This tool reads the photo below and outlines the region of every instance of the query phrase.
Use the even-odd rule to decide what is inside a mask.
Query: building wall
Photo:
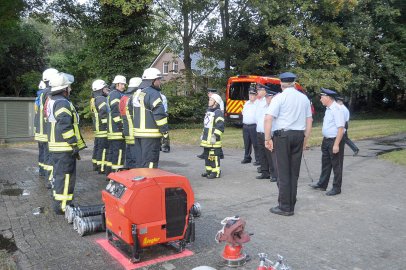
[[[34,115],[35,117],[34,108],[35,98],[24,98],[4,97],[0,97],[0,140],[7,141],[11,140],[32,139],[34,135]]]
[[[185,68],[185,66],[182,60],[171,52],[164,52],[160,57],[160,58],[156,60],[152,67],[159,69],[163,75],[164,79],[163,77],[164,82],[169,81],[173,79],[178,78],[182,76],[182,73]],[[174,73],[173,66],[174,61],[178,61],[178,74]],[[165,74],[163,69],[163,65],[165,62],[168,63],[168,72],[169,73]]]

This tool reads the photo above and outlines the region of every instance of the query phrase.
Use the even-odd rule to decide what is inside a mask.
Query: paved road
[[[195,252],[194,256],[155,265],[144,269],[189,269],[201,265],[208,265],[218,269],[219,256],[223,246],[215,243],[214,236],[221,227],[220,222],[224,217],[238,214],[246,219],[248,231],[254,233],[250,242],[245,245],[245,250],[255,258],[241,269],[255,269],[258,262],[256,254],[260,252],[268,252],[273,259],[278,253],[287,258],[289,264],[294,270],[337,269],[367,270],[372,269],[405,269],[406,261],[406,184],[406,168],[376,158],[377,153],[397,148],[406,148],[406,134],[375,140],[368,140],[356,142],[361,150],[359,156],[353,157],[350,149],[346,148],[342,194],[334,197],[325,196],[324,192],[312,190],[308,185],[312,178],[317,180],[320,170],[321,153],[318,147],[305,152],[306,162],[310,170],[309,174],[303,161],[298,188],[298,200],[294,217],[277,216],[269,213],[269,208],[276,205],[277,197],[277,186],[269,181],[255,179],[255,167],[251,164],[240,164],[243,154],[241,150],[225,149],[225,158],[222,162],[222,179],[208,180],[199,176],[204,167],[203,162],[195,157],[201,151],[198,147],[172,146],[172,152],[168,154],[162,153],[160,167],[165,170],[184,175],[189,178],[195,193],[196,200],[202,204],[203,214],[197,221],[196,242],[189,248]],[[36,163],[36,144],[0,148],[0,224],[0,249],[17,250],[12,253],[19,269],[122,269],[121,265],[96,244],[95,240],[105,237],[103,232],[81,238],[61,216],[56,216],[49,210],[50,194],[37,178]],[[106,185],[104,178],[91,171],[91,150],[86,148],[78,165],[77,182],[74,201],[78,204],[94,204],[102,202],[100,192]],[[22,189],[20,196],[10,196],[10,190]],[[15,240],[16,248],[7,242],[10,238]],[[40,206],[41,213],[35,214]]]

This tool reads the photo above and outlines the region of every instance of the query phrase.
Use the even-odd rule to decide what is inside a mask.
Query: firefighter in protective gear
[[[123,135],[123,124],[122,119],[120,115],[119,106],[120,100],[123,95],[126,85],[126,79],[123,75],[118,75],[114,77],[113,83],[115,87],[109,94],[107,98],[107,103],[109,108],[108,121],[108,131],[107,135],[108,141],[108,153],[106,170],[105,170],[107,177],[111,171],[115,172],[124,167],[125,151],[125,143]]]
[[[149,68],[144,71],[142,78],[142,82],[139,87],[143,90],[133,95],[134,119],[134,129],[137,168],[158,168],[161,140],[162,136],[167,137],[169,136],[168,131],[169,130],[167,118],[160,94],[160,89],[162,74],[157,68]]]
[[[49,189],[51,186],[49,181],[52,177],[52,166],[50,160],[48,148],[47,126],[46,117],[44,110],[45,104],[48,97],[50,91],[49,82],[49,78],[54,74],[58,72],[56,69],[50,68],[44,71],[42,75],[42,79],[39,85],[39,89],[37,92],[37,97],[35,101],[35,108],[34,129],[35,139],[38,143],[39,153],[38,159],[39,169],[39,177],[46,180],[46,185]]]
[[[201,137],[201,141],[200,146],[204,148],[203,154],[205,158],[205,165],[206,171],[202,173],[202,177],[206,177],[209,179],[219,178],[221,174],[220,165],[220,157],[222,154],[222,143],[221,139],[224,131],[224,118],[223,113],[220,108],[222,100],[220,96],[216,94],[212,94],[209,100],[208,104],[208,108],[204,118],[204,126],[203,133]]]
[[[138,77],[134,77],[129,80],[128,89],[124,93],[123,97],[121,98],[119,107],[120,109],[120,114],[122,118],[123,122],[123,133],[125,140],[126,145],[125,158],[125,168],[136,168],[136,161],[135,142],[133,124],[133,114],[132,97],[135,91],[138,91],[138,87],[141,83],[142,79]]]
[[[51,88],[50,97],[47,106],[47,116],[50,126],[48,133],[48,138],[49,150],[52,154],[51,155],[53,167],[53,202],[52,207],[56,214],[63,214],[67,205],[73,200],[73,196],[76,178],[76,159],[80,159],[79,151],[87,147],[84,142],[79,129],[79,117],[73,105],[68,98],[71,90],[70,86],[74,80],[74,76],[63,73],[58,73],[50,78],[50,84]]]
[[[104,80],[97,79],[92,84],[92,97],[90,101],[90,107],[92,115],[94,136],[94,145],[92,158],[93,168],[96,172],[97,170],[99,174],[104,174],[105,170],[106,160],[108,148],[107,133],[107,121],[108,115],[107,100],[107,96],[110,90]]]

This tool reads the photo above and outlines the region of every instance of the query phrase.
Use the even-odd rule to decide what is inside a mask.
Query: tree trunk
[[[182,7],[183,25],[184,23],[182,42],[183,42],[184,58],[186,81],[186,91],[190,93],[190,94],[194,93],[193,85],[192,80],[191,59],[190,54],[191,54],[190,49],[190,43],[191,37],[189,27],[188,11],[184,4]]]
[[[222,24],[223,40],[224,40],[227,47],[226,50],[225,59],[224,57],[225,65],[225,69],[226,77],[229,77],[230,73],[231,61],[231,50],[229,42],[230,35],[229,14],[229,2],[228,0],[224,0],[224,6],[220,6],[221,26]]]

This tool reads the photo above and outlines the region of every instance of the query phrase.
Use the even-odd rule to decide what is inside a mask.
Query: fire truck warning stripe
[[[133,269],[137,269],[151,265],[167,261],[181,258],[194,255],[194,254],[191,250],[185,249],[182,253],[178,253],[171,255],[160,257],[159,258],[146,261],[142,261],[138,263],[135,264],[130,262],[130,260],[108,242],[108,240],[103,238],[104,239],[97,239],[96,242],[98,244],[105,250],[115,259],[127,270]],[[142,260],[142,255],[141,258]]]

